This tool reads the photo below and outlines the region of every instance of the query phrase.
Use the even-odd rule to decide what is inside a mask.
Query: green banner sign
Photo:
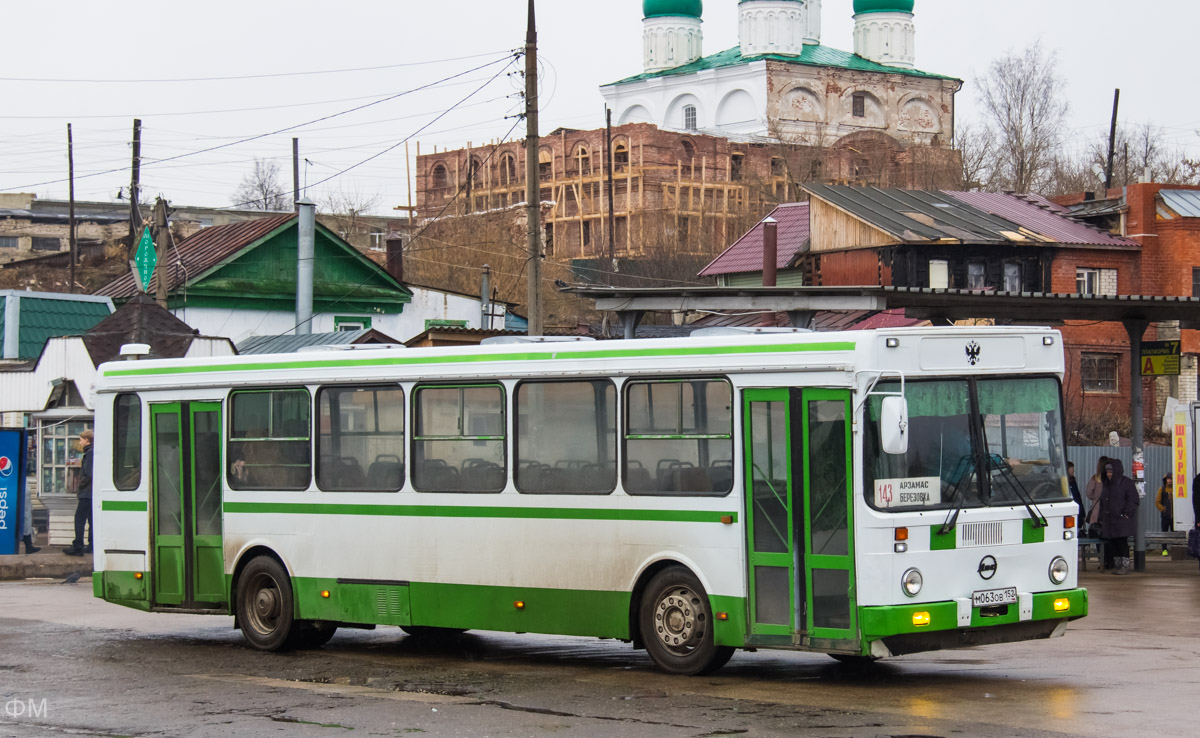
[[[139,288],[143,292],[150,292],[152,281],[158,258],[155,246],[151,237],[149,228],[145,227],[133,260],[133,272]]]

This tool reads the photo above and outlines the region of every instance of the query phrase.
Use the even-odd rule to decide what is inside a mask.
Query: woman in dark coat
[[[1137,510],[1140,499],[1133,481],[1124,475],[1123,462],[1118,459],[1111,459],[1106,466],[1105,478],[1101,495],[1101,535],[1107,541],[1113,552],[1114,560],[1113,574],[1128,574],[1131,570],[1131,562],[1129,553],[1128,538],[1135,535]]]

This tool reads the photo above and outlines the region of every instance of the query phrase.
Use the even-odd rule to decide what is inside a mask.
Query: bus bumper
[[[893,656],[920,652],[1054,637],[1062,634],[1068,621],[1086,616],[1088,608],[1087,589],[1073,589],[1022,595],[1020,602],[1003,608],[972,608],[969,600],[927,603],[898,606],[861,607],[859,613],[862,636],[863,654],[878,657]]]

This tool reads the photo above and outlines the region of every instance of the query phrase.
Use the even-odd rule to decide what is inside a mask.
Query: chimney
[[[777,283],[777,221],[769,216],[762,221],[763,227],[763,268],[762,283],[764,287],[775,287]],[[775,312],[765,312],[761,318],[760,325],[773,327],[775,323]]]
[[[1096,200],[1095,192],[1091,191],[1084,191],[1084,197],[1083,202],[1089,202]]]

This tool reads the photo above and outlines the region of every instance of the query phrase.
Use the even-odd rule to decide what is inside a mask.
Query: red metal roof
[[[1038,195],[1003,193],[943,191],[948,195],[977,209],[1011,221],[1056,243],[1071,245],[1127,248],[1139,246],[1136,242],[1121,238],[1068,217],[1068,210]]]
[[[244,248],[274,231],[296,217],[294,212],[262,218],[206,228],[179,243],[167,256],[165,267],[168,278],[168,292],[172,291],[189,279],[195,279]],[[139,293],[132,273],[128,273],[99,289],[95,294],[118,298],[129,297]]]
[[[810,233],[809,208],[808,202],[780,204],[767,216],[778,221],[777,246],[777,269],[786,269],[809,239]],[[760,222],[723,252],[700,272],[699,276],[708,277],[720,275],[759,272],[763,269],[763,224]]]

